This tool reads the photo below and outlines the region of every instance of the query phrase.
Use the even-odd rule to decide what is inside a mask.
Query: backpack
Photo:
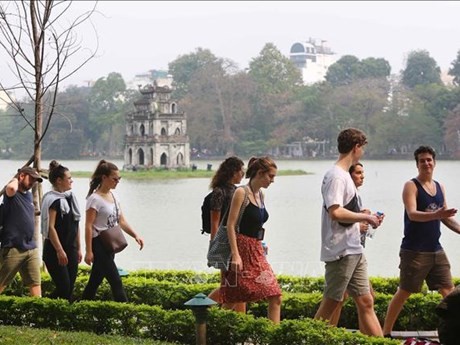
[[[205,233],[210,234],[211,232],[211,218],[210,214],[211,208],[210,206],[211,202],[212,191],[206,195],[203,201],[201,208],[202,227],[201,232],[203,234]]]
[[[205,197],[202,204],[201,209],[202,226],[201,233],[203,234],[205,233],[210,234],[211,232],[211,214],[210,216],[211,208],[211,199],[213,191],[210,191]],[[219,221],[222,221],[222,217],[225,215],[228,210],[229,207],[228,202],[224,202],[222,208],[220,217],[221,217]]]

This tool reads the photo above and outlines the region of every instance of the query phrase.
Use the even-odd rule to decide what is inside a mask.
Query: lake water
[[[127,220],[145,239],[145,248],[140,252],[136,243],[129,237],[129,247],[116,256],[117,265],[125,269],[190,269],[208,272],[213,271],[206,266],[206,255],[209,237],[201,234],[201,203],[208,190],[209,178],[194,179],[134,181],[122,180],[116,191]],[[275,178],[275,183],[266,190],[266,207],[270,214],[266,227],[265,241],[269,247],[269,261],[277,274],[320,276],[324,274],[324,266],[320,259],[320,218],[322,201],[320,187],[323,174],[335,161],[277,161],[279,169],[301,169],[314,174],[299,176],[280,176]],[[373,239],[368,239],[365,251],[368,260],[370,276],[398,276],[399,250],[403,229],[403,207],[401,194],[404,183],[418,173],[414,161],[364,161],[365,182],[360,192],[365,206],[371,210],[385,212],[386,218]],[[460,208],[460,197],[458,180],[460,161],[438,161],[434,177],[445,186],[448,206]],[[443,226],[441,241],[451,262],[453,276],[460,276],[460,236]],[[4,185],[24,161],[0,160],[0,184]],[[61,161],[72,171],[94,171],[97,161]],[[75,178],[74,191],[78,196],[81,207],[84,208],[89,179],[85,178]],[[218,169],[219,161],[194,161],[199,169],[205,169],[208,163],[212,164],[212,170]],[[44,192],[50,189],[50,182],[44,181]],[[85,219],[81,220],[82,244]],[[120,168],[123,161],[114,161]],[[48,161],[44,161],[43,167],[47,167]]]

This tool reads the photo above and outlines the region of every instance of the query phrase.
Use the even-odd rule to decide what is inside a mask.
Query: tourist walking
[[[221,223],[226,224],[228,217],[228,213],[233,195],[237,184],[240,184],[244,175],[244,162],[238,157],[233,156],[225,159],[220,165],[213,177],[210,185],[212,192],[210,202],[210,217],[211,223],[210,241],[214,238]],[[223,308],[245,313],[246,307],[246,303],[231,303],[229,304],[223,304]],[[210,293],[209,297],[219,303],[222,303],[220,288],[217,288]],[[221,280],[223,277],[223,272],[221,272]]]
[[[29,288],[30,295],[40,297],[41,292],[40,258],[34,235],[34,227],[35,208],[33,202],[32,194],[29,190],[38,182],[43,182],[42,178],[34,168],[26,166],[18,170],[15,177],[8,182],[5,189],[5,193],[3,197],[4,209],[4,219],[3,228],[0,239],[1,240],[0,263],[0,294],[13,279],[19,271],[23,284]]]
[[[374,336],[382,336],[382,330],[374,310],[372,296],[370,292],[366,260],[360,240],[360,222],[366,221],[373,227],[378,227],[381,223],[383,217],[360,212],[357,196],[357,191],[349,172],[350,167],[358,162],[364,152],[364,146],[368,143],[365,134],[358,129],[348,128],[340,132],[337,139],[339,156],[333,167],[327,171],[324,176],[321,189],[323,200],[321,228],[322,232],[321,241],[321,261],[325,262],[325,288],[320,306],[314,319],[330,320],[346,291],[354,300],[358,310],[359,330],[364,334]]]
[[[119,224],[122,230],[129,235],[134,238],[142,250],[144,245],[144,241],[127,222],[122,211],[118,200],[115,196],[112,190],[116,188],[121,179],[118,167],[113,163],[101,160],[98,164],[91,178],[89,191],[87,196],[86,207],[85,238],[86,250],[85,261],[88,265],[92,265],[90,277],[82,295],[82,299],[94,299],[98,288],[105,277],[110,285],[114,300],[120,302],[126,302],[127,298],[118,270],[114,261],[115,254],[105,248],[100,237],[101,232],[105,231]]]
[[[404,235],[400,249],[400,281],[399,286],[388,307],[383,329],[384,335],[390,337],[394,324],[406,301],[411,294],[420,292],[425,280],[430,290],[437,290],[445,298],[454,288],[450,268],[450,263],[439,240],[441,235],[441,222],[454,232],[460,234],[460,225],[454,218],[458,209],[447,207],[444,186],[432,178],[436,164],[436,152],[429,146],[419,146],[414,153],[418,175],[405,183],[403,190],[404,216]]]
[[[274,181],[277,171],[277,167],[274,161],[268,157],[253,158],[249,160],[245,177],[250,179],[247,185],[237,188],[232,199],[227,225],[227,231],[231,252],[230,270],[224,272],[221,288],[223,303],[235,303],[250,302],[268,299],[268,318],[276,324],[280,322],[281,298],[281,290],[271,267],[267,261],[261,241],[263,240],[265,230],[263,226],[268,219],[268,214],[265,204],[262,188],[268,188]]]
[[[364,165],[360,162],[355,163],[349,168],[349,172],[354,184],[358,190],[364,183]],[[346,291],[342,301],[340,301],[331,317],[330,323],[335,326],[337,326],[339,321],[342,308],[345,301],[348,297],[348,293]],[[366,238],[367,238],[370,227],[366,221],[360,221],[360,236],[361,246],[365,247]],[[360,196],[357,191],[357,198],[358,206],[360,211],[369,214],[372,212],[370,210],[363,207],[362,200]],[[371,283],[369,280],[369,287],[373,298],[374,298],[374,294]]]
[[[42,232],[44,240],[43,249],[43,260],[55,286],[55,290],[47,297],[54,298],[61,298],[71,301],[78,269],[78,265],[81,261],[82,255],[80,248],[80,240],[79,223],[81,216],[80,210],[76,196],[71,190],[73,181],[69,169],[61,165],[55,159],[49,163],[49,172],[48,177],[53,189],[43,195],[41,212]]]

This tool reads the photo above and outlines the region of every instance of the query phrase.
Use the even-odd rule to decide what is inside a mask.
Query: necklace
[[[433,196],[436,194],[436,185],[434,181],[431,181],[433,180],[423,182],[419,180],[419,182],[424,190],[430,195]]]
[[[259,195],[260,205],[257,199],[251,184],[250,181],[248,184],[250,188],[254,198],[257,207],[259,211],[260,227],[262,228],[264,221],[265,206],[262,198],[260,188],[258,192]]]
[[[436,187],[434,183],[434,182],[431,181],[429,184],[424,184],[424,186],[429,193],[430,195],[434,195],[436,192]]]
[[[256,195],[250,182],[248,184],[250,189],[252,193],[256,204],[258,208],[260,208],[259,203],[257,199]],[[260,198],[260,189],[259,191],[259,200]]]

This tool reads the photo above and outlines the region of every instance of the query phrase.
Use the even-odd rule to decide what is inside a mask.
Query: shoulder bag
[[[114,200],[116,213],[117,224],[110,228],[99,233],[99,237],[104,247],[108,252],[113,253],[118,253],[125,249],[128,245],[127,241],[119,224],[119,214],[117,202],[115,198],[112,194]]]
[[[229,265],[231,257],[231,250],[228,238],[227,231],[227,226],[222,221],[227,217],[223,216],[215,237],[210,241],[209,247],[207,255],[207,266],[212,267],[223,270],[228,270]],[[238,233],[240,223],[244,210],[249,203],[248,194],[246,187],[244,185],[245,196],[239,212],[237,223],[235,229]],[[226,214],[229,210],[227,208]]]

